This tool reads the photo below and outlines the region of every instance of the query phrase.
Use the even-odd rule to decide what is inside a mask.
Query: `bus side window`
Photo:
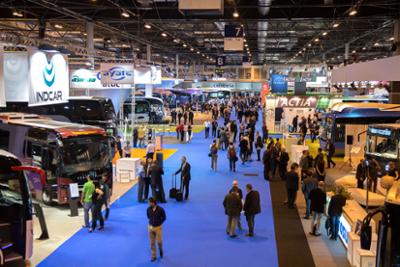
[[[32,158],[32,143],[30,141],[26,141],[26,148],[25,152],[27,157]]]
[[[7,150],[8,152],[9,146],[9,138],[10,134],[9,131],[1,130],[0,131],[0,149]]]

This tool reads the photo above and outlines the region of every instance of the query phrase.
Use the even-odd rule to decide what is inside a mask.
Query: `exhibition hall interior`
[[[40,266],[95,267],[245,267],[399,267],[400,260],[400,0],[9,0],[0,0],[0,267]]]

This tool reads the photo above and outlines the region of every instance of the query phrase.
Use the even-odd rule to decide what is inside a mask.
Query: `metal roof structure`
[[[36,46],[44,42],[67,49],[73,53],[71,64],[75,58],[80,60],[92,57],[99,61],[118,59],[123,60],[146,59],[147,45],[152,47],[152,61],[170,63],[175,61],[175,55],[179,55],[182,63],[214,64],[213,60],[219,55],[226,55],[228,65],[241,64],[242,56],[247,55],[252,57],[254,64],[311,64],[325,61],[329,64],[338,64],[344,61],[345,44],[350,43],[349,62],[390,56],[393,49],[393,30],[395,21],[399,19],[400,11],[400,1],[394,0],[224,0],[223,15],[212,12],[189,13],[178,9],[178,0],[2,0],[0,4],[0,42],[7,44],[11,47]],[[247,47],[243,53],[225,53],[223,48],[224,24],[243,24]],[[94,49],[87,49],[86,26],[88,22],[94,24]],[[239,17],[233,17],[234,11],[238,12]]]

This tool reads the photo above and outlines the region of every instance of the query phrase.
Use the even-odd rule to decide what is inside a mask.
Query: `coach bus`
[[[135,117],[134,121],[137,123],[149,123],[153,124],[162,123],[164,119],[165,115],[164,103],[163,103],[162,99],[154,97],[135,97],[135,111],[134,115]],[[132,120],[132,97],[130,97],[123,103],[123,111],[124,119]]]
[[[33,236],[32,213],[32,205],[28,182],[26,177],[24,171],[32,172],[31,175],[40,174],[39,180],[44,180],[45,176],[44,171],[39,168],[25,166],[21,166],[21,163],[16,156],[6,151],[0,149],[0,240],[0,267],[13,261],[26,260],[32,256]]]
[[[321,141],[321,147],[324,147],[327,139],[331,139],[337,149],[335,155],[340,156],[350,152],[346,150],[346,142],[348,149],[351,149],[350,146],[357,146],[353,143],[358,143],[360,147],[358,154],[363,154],[363,148],[365,144],[366,134],[368,125],[379,123],[393,123],[400,119],[400,104],[364,103],[337,103],[332,106],[331,112],[324,116],[322,124],[322,132],[320,137]]]
[[[24,164],[36,166],[42,168],[46,173],[46,178],[45,182],[36,181],[32,184],[36,193],[36,198],[47,204],[55,203],[64,204],[68,202],[68,185],[71,183],[77,183],[81,191],[88,175],[96,179],[107,176],[112,187],[112,167],[111,162],[112,156],[111,141],[112,137],[109,137],[104,129],[97,127],[58,121],[36,115],[20,113],[0,113],[0,148],[8,151],[16,155]]]
[[[7,107],[4,111],[11,112],[20,112],[45,115],[56,120],[92,125],[105,129],[109,135],[116,136],[117,132],[116,115],[112,101],[108,98],[88,96],[84,96],[80,97],[70,97],[68,102],[60,104],[56,104],[39,106],[28,107],[27,102],[7,102]]]

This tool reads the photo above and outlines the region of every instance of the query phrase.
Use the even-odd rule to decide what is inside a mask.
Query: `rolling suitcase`
[[[183,201],[183,195],[182,191],[177,191],[175,199],[177,199],[175,200],[179,202]]]
[[[178,189],[176,187],[176,175],[172,175],[172,187],[169,192],[169,198],[176,198],[177,192],[178,194]]]

